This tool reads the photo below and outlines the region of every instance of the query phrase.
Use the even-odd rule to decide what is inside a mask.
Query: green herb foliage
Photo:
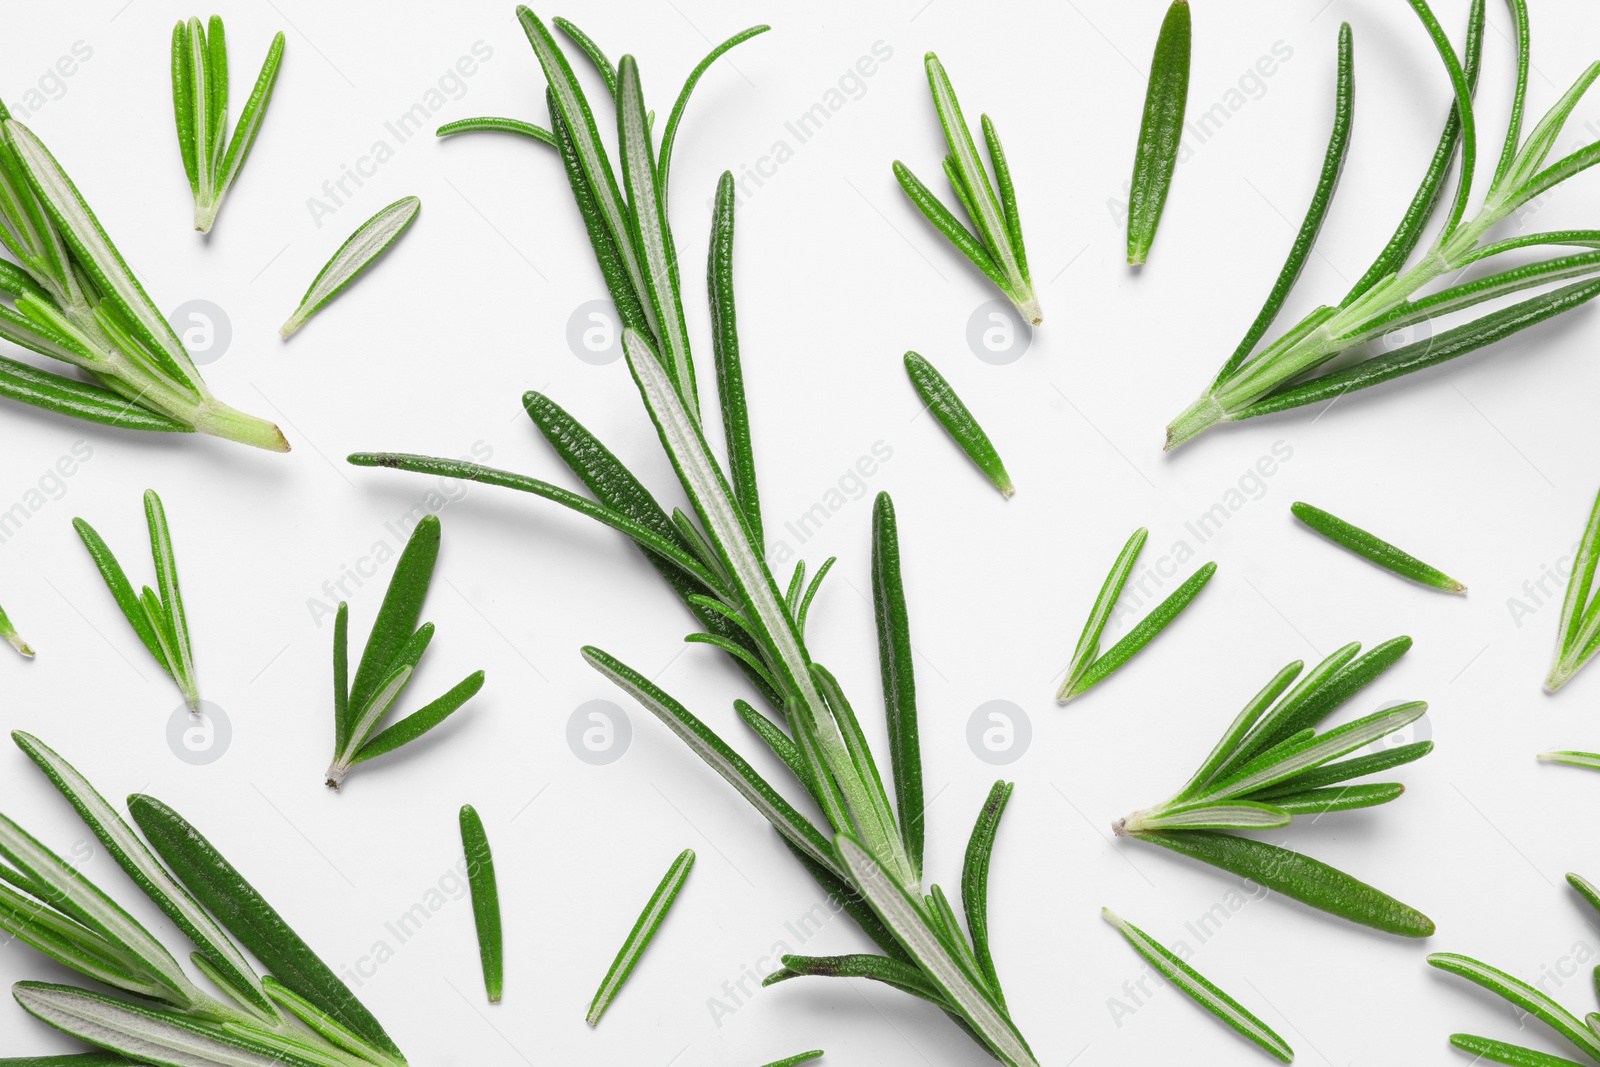
[[[1031,281],[1011,172],[995,126],[987,114],[980,116],[994,180],[982,162],[945,69],[934,53],[925,55],[925,67],[933,100],[949,151],[943,162],[944,172],[973,229],[962,223],[909,168],[896,159],[893,165],[895,175],[906,194],[932,224],[979,268],[1011,301],[1026,322],[1035,326],[1042,322],[1042,312]]]
[[[1348,783],[1424,757],[1432,748],[1432,741],[1411,742],[1357,755],[1419,719],[1428,709],[1423,702],[1400,703],[1319,733],[1316,727],[1387,670],[1410,648],[1411,639],[1399,636],[1361,655],[1359,644],[1344,645],[1303,676],[1299,660],[1286,666],[1244,707],[1185,786],[1168,800],[1117,820],[1115,833],[1160,846],[1253,880],[1281,894],[1347,920],[1402,936],[1427,937],[1435,930],[1432,921],[1418,911],[1328,865],[1283,848],[1241,836],[1238,832],[1284,828],[1298,815],[1316,816],[1388,803],[1403,794],[1398,783]]]
[[[175,121],[184,167],[194,198],[194,224],[197,231],[209,232],[222,203],[251,150],[267,110],[283,58],[286,37],[280,32],[274,36],[255,84],[231,137],[227,135],[229,80],[226,40],[222,18],[212,15],[207,28],[198,17],[176,23],[171,42],[171,74]]]
[[[404,1067],[405,1060],[367,1009],[200,832],[162,802],[136,794],[128,803],[142,838],[70,764],[36,738],[17,732],[13,737],[75,809],[114,860],[195,946],[192,965],[226,999],[219,999],[195,983],[175,958],[150,932],[67,861],[55,855],[9,818],[0,816],[0,930],[117,996],[65,984],[25,981],[12,987],[21,1008],[50,1026],[104,1051],[92,1057],[46,1058],[39,1067],[110,1067],[130,1063],[170,1067]],[[272,973],[259,975],[244,956],[246,948]]]
[[[1597,495],[1575,557],[1559,621],[1556,655],[1544,686],[1552,693],[1568,682],[1600,649],[1600,596],[1594,586],[1595,565],[1600,558],[1600,495]]]
[[[1292,514],[1308,527],[1333,542],[1409,580],[1451,593],[1465,593],[1466,586],[1390,543],[1323,510],[1302,502],[1291,504]]]
[[[1258,350],[1308,259],[1332,199],[1349,142],[1354,105],[1352,33],[1347,23],[1340,31],[1339,71],[1333,129],[1312,203],[1264,307],[1231,357],[1203,393],[1168,426],[1166,448],[1173,449],[1219,423],[1250,418],[1335,398],[1437,365],[1490,344],[1600,296],[1600,230],[1562,230],[1485,241],[1489,232],[1519,209],[1600,160],[1600,141],[1551,162],[1549,158],[1572,111],[1600,73],[1600,64],[1591,64],[1524,138],[1523,109],[1530,66],[1526,0],[1508,0],[1516,28],[1517,78],[1505,141],[1477,213],[1468,215],[1478,161],[1478,133],[1472,102],[1483,38],[1484,1],[1473,0],[1463,57],[1459,56],[1425,0],[1409,0],[1440,56],[1456,97],[1434,156],[1394,235],[1362,277],[1337,304],[1320,304],[1283,335]],[[1366,351],[1364,344],[1390,333],[1507,296],[1560,282],[1564,284],[1388,352]],[[1423,292],[1430,284],[1509,253],[1554,247],[1571,251]],[[1413,257],[1425,231],[1443,208],[1444,218],[1422,255]],[[1452,165],[1458,172],[1454,198],[1441,195]]]
[[[119,607],[151,655],[178,686],[190,711],[199,713],[200,701],[190,637],[178,580],[174,549],[162,502],[153,489],[145,491],[144,502],[157,588],[146,586],[136,596],[127,576],[104,540],[84,519],[74,518],[74,526]]]
[[[27,658],[32,658],[35,654],[33,650],[19,634],[4,609],[0,607],[0,639],[4,639],[8,643],[21,655]]]
[[[1181,146],[1190,75],[1191,15],[1187,0],[1174,0],[1163,21],[1152,61],[1129,195],[1127,260],[1131,266],[1146,262],[1164,208]]]
[[[662,878],[614,959],[592,1000],[585,1019],[591,1027],[596,1026],[626,982],[644,952],[656,935],[686,881],[695,861],[694,851],[685,849],[674,861]]]
[[[345,289],[393,243],[412,223],[420,211],[420,198],[408,196],[388,205],[363,223],[339,248],[314,279],[296,310],[280,328],[281,337],[287,338],[299,329],[331,300]]]
[[[379,729],[409,684],[434,634],[433,623],[418,624],[437,560],[442,530],[438,517],[430,514],[418,521],[400,557],[363,652],[354,680],[348,682],[348,603],[341,602],[336,613],[334,635],[335,743],[333,760],[326,773],[326,785],[337,790],[355,765],[392,751],[424,735],[466,704],[483,687],[484,671],[473,672],[440,697],[383,730]]]
[[[481,818],[471,805],[462,805],[459,817],[486,994],[490,1003],[500,1003],[503,991],[503,941],[500,903],[493,857]]]
[[[666,512],[640,480],[571,415],[536,393],[524,398],[535,425],[592,496],[576,493],[535,478],[454,460],[393,453],[359,453],[350,458],[357,465],[433,473],[515,488],[588,516],[633,539],[705,628],[688,639],[715,647],[737,664],[777,718],[741,701],[737,710],[826,820],[820,829],[705,723],[647,677],[598,647],[583,650],[587,660],[654,714],[771,823],[823,891],[834,895],[883,952],[871,964],[913,976],[898,987],[935,999],[969,1035],[1009,1067],[1033,1067],[1035,1060],[1005,1008],[987,958],[986,878],[963,879],[966,932],[938,887],[922,888],[921,769],[897,526],[887,497],[878,498],[874,524],[874,591],[893,777],[884,779],[843,687],[809,650],[804,627],[827,563],[809,579],[803,565],[781,586],[761,545],[759,499],[746,457],[748,420],[726,418],[728,410],[744,410],[743,374],[715,375],[729,460],[714,454],[705,431],[696,375],[682,324],[675,244],[666,214],[669,135],[654,151],[636,63],[627,56],[614,69],[619,148],[615,160],[601,140],[595,114],[550,28],[525,8],[518,14],[546,76],[552,137],[621,321],[628,369],[693,513]],[[720,361],[733,356],[731,264],[727,175],[719,188],[710,271]],[[611,63],[581,31],[559,20],[556,25],[605,77]],[[985,870],[998,816],[980,821],[968,859]],[[704,64],[691,76],[671,114],[677,117]],[[732,37],[713,56],[758,31]]]
[[[0,259],[0,338],[79,369],[84,378],[66,376],[0,357],[0,395],[75,418],[121,428],[158,432],[202,432],[273,451],[288,451],[289,445],[275,425],[232,408],[214,397],[166,317],[156,307],[62,167],[43,143],[0,104],[0,244],[11,259]]]
[[[904,359],[905,367],[915,390],[926,408],[932,412],[942,427],[1007,499],[1015,493],[1012,481],[989,437],[942,374],[924,358],[915,352],[906,352]]]

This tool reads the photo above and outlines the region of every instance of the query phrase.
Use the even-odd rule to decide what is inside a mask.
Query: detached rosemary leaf
[[[883,491],[874,499],[871,576],[879,655],[899,829],[915,878],[922,878],[925,834],[924,791],[913,655],[903,584],[897,518],[891,497]]]
[[[459,816],[486,993],[491,1004],[501,1002],[503,986],[503,943],[500,906],[494,863],[486,833],[480,817],[471,805],[462,805]]]
[[[8,643],[21,655],[27,658],[33,658],[35,652],[18,633],[3,608],[0,608],[0,637]]]
[[[1163,21],[1153,57],[1131,184],[1128,214],[1128,261],[1131,266],[1145,263],[1167,198],[1181,143],[1190,75],[1191,17],[1187,0],[1174,0]]]
[[[153,797],[137,793],[128,799],[130,813],[156,853],[206,910],[264,965],[267,971],[386,1056],[404,1065],[404,1057],[371,1013],[225,857],[193,826],[174,810]]]
[[[660,882],[611,965],[591,1003],[586,1018],[591,1027],[596,1026],[630,975],[642,954],[656,934],[680,891],[695,861],[694,851],[686,849],[678,856]]]
[[[1283,895],[1352,922],[1400,936],[1418,938],[1432,936],[1434,923],[1421,913],[1369,885],[1315,859],[1293,851],[1232,834],[1209,831],[1136,832],[1132,836],[1249,879]]]
[[[420,211],[420,199],[409,195],[385,207],[361,225],[345,242],[317,275],[298,307],[280,329],[280,333],[285,339],[296,331],[325,305],[349,285],[407,229]]]
[[[1600,769],[1600,753],[1565,750],[1539,753],[1537,758],[1544,761],[1560,763],[1592,769]]]
[[[1083,670],[1063,696],[1058,691],[1058,703],[1065,703],[1096,685],[1129,661],[1173,621],[1204,588],[1216,571],[1217,563],[1208,562],[1198,569],[1108,651]]]
[[[825,1054],[823,1050],[813,1050],[790,1056],[766,1065],[764,1067],[795,1067],[799,1064],[811,1061],[819,1058]],[[99,1065],[91,1065],[91,1067],[99,1067]]]
[[[1327,512],[1303,502],[1296,502],[1290,506],[1294,516],[1307,526],[1328,539],[1407,579],[1448,592],[1465,594],[1466,586],[1390,543]]]
[[[925,359],[916,353],[907,351],[904,358],[905,367],[918,396],[952,438],[1007,499],[1015,493],[1011,479],[988,436],[944,377]]]
[[[1600,1059],[1600,1038],[1581,1020],[1562,1007],[1540,990],[1502,971],[1469,957],[1452,953],[1436,953],[1427,957],[1427,962],[1434,967],[1467,980],[1499,996],[1521,1012],[1538,1019],[1591,1058]]]
[[[1292,1048],[1267,1025],[1169,950],[1136,926],[1123,920],[1109,909],[1103,908],[1101,914],[1159,973],[1197,1003],[1237,1032],[1283,1062],[1292,1062],[1294,1054]]]

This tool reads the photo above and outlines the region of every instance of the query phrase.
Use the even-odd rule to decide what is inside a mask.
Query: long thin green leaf
[[[107,544],[94,528],[81,518],[74,518],[73,525],[119,607],[153,658],[170,673],[171,669],[158,637],[123,570]]]
[[[129,811],[153,849],[196,898],[274,976],[385,1055],[402,1064],[405,1058],[370,1012],[228,860],[193,826],[173,809],[151,796],[136,794],[128,798]]]
[[[1434,746],[1433,741],[1418,741],[1385,749],[1380,752],[1328,764],[1302,772],[1268,789],[1257,791],[1256,798],[1276,803],[1277,798],[1319,789],[1358,777],[1390,770],[1417,760],[1430,753]]]
[[[1465,593],[1466,586],[1390,543],[1323,510],[1302,502],[1291,504],[1291,513],[1308,527],[1331,541],[1384,568],[1412,581],[1451,593]]]
[[[1101,914],[1157,971],[1193,1000],[1237,1032],[1285,1063],[1292,1061],[1294,1054],[1292,1048],[1277,1034],[1257,1017],[1187,964],[1178,956],[1137,927],[1127,922],[1108,909],[1103,908]]]
[[[8,358],[0,357],[0,396],[57,413],[104,425],[125,429],[171,433],[193,433],[193,427],[135,404],[116,392],[73,379],[47,372]]]
[[[980,812],[969,839],[964,859],[961,881],[963,908],[977,966],[1000,1008],[1005,1011],[1006,1003],[993,960],[989,937],[988,910],[988,879],[994,844],[1001,819],[1015,784],[997,780]]]
[[[208,21],[206,37],[206,55],[208,108],[211,119],[210,140],[206,147],[207,156],[214,171],[222,155],[228,117],[229,95],[229,78],[225,29],[221,17],[213,14]]]
[[[1361,748],[1410,724],[1426,713],[1427,703],[1416,701],[1372,714],[1316,736],[1280,755],[1272,749],[1230,777],[1205,788],[1199,799],[1218,800],[1243,797],[1259,789],[1264,789]]]
[[[443,695],[373,736],[357,749],[352,759],[352,764],[362,763],[410,743],[437,726],[463,706],[482,689],[485,679],[484,671],[480,670],[468,676]]]
[[[1070,701],[1072,688],[1099,654],[1099,640],[1144,545],[1148,536],[1148,530],[1142,527],[1135,530],[1119,553],[1105,579],[1088,616],[1061,686],[1056,695],[1059,703]]]
[[[484,131],[509,133],[528,138],[552,147],[558,147],[555,135],[550,131],[525,121],[507,117],[485,116],[453,121],[440,126],[436,131],[436,136],[443,137],[465,132]]]
[[[1359,657],[1351,659],[1359,645],[1352,644],[1337,651],[1310,673],[1272,712],[1225,770],[1231,775],[1244,763],[1255,758],[1294,735],[1315,727],[1396,663],[1412,646],[1410,637],[1402,636],[1384,641]]]
[[[171,994],[166,985],[150,976],[139,960],[100,935],[54,910],[40,900],[31,900],[0,884],[0,932],[35,949],[60,964],[89,978],[133,994],[153,999],[167,999]]]
[[[872,557],[871,578],[880,667],[899,829],[914,876],[920,881],[922,876],[925,835],[924,791],[914,664],[902,574],[902,562],[895,509],[891,497],[885,492],[875,497],[872,526]]]
[[[992,442],[965,404],[943,376],[925,358],[909,350],[904,357],[905,367],[912,384],[923,404],[964,452],[1007,499],[1015,493],[1012,481]]]
[[[661,880],[617,954],[590,1005],[586,1020],[591,1027],[596,1026],[634,969],[640,957],[655,936],[681,890],[694,864],[694,851],[686,849],[676,859]]]
[[[1379,783],[1341,786],[1288,793],[1272,798],[1270,804],[1292,815],[1318,815],[1377,806],[1398,799],[1404,792],[1404,786],[1394,783]]]
[[[197,713],[200,707],[191,642],[181,595],[170,531],[162,502],[154,490],[147,490],[143,496],[151,547],[163,609],[174,640],[175,659],[171,663],[172,671],[183,692],[190,711]]]
[[[1558,750],[1539,753],[1537,758],[1543,761],[1559,763],[1591,769],[1600,769],[1600,753],[1595,753],[1571,750]]]
[[[995,284],[1004,291],[1009,283],[978,237],[972,234],[967,228],[908,167],[897,160],[893,164],[894,173],[901,187],[926,218]]]
[[[1180,149],[1189,85],[1191,38],[1191,17],[1187,0],[1174,0],[1163,21],[1152,59],[1129,196],[1127,258],[1129,265],[1144,264],[1154,239],[1167,197]]]
[[[1238,346],[1214,379],[1213,388],[1220,386],[1243,366],[1277,316],[1298,279],[1319,234],[1336,189],[1349,144],[1354,104],[1353,61],[1353,36],[1349,23],[1343,23],[1340,30],[1338,48],[1338,72],[1333,124],[1321,171],[1313,197],[1287,257],[1269,293],[1267,300]]]
[[[295,311],[279,330],[285,339],[296,331],[325,305],[347,287],[407,229],[420,211],[421,203],[418,197],[408,195],[382,209],[362,224],[339,248],[314,279]]]
[[[669,178],[672,150],[675,143],[677,130],[690,98],[700,79],[715,61],[734,47],[769,30],[771,26],[757,25],[741,31],[714,47],[689,74],[672,108],[662,136],[658,166],[662,205],[664,212],[669,196]]]
[[[1453,1046],[1474,1057],[1477,1062],[1485,1061],[1517,1067],[1585,1067],[1577,1061],[1492,1039],[1465,1034],[1452,1034],[1449,1040]]]
[[[1459,58],[1439,22],[1425,0],[1409,0],[1433,42],[1449,76],[1456,100],[1456,111],[1460,118],[1461,132],[1460,170],[1456,185],[1455,200],[1448,218],[1441,231],[1440,243],[1455,232],[1464,217],[1470,199],[1477,157],[1476,128],[1472,105],[1472,88],[1467,79]]]
[[[237,177],[256,140],[276,83],[285,47],[285,35],[279,31],[274,37],[255,84],[237,123],[220,163],[214,203],[210,210],[213,219],[224,197]]]
[[[617,90],[617,75],[615,67],[593,39],[569,20],[558,16],[551,19],[552,24],[572,40],[587,57],[601,75],[606,84],[608,94],[614,98]]]
[[[763,548],[764,536],[738,337],[733,284],[733,258],[736,191],[732,171],[725,171],[719,180],[714,209],[707,268],[718,392],[728,457],[729,475],[737,502],[743,512],[758,552]],[[663,141],[662,185],[665,190],[665,155],[671,141]]]
[[[1227,803],[1201,802],[1163,807],[1158,812],[1140,819],[1140,828],[1150,830],[1193,830],[1270,829],[1289,825],[1293,816],[1287,811],[1276,806],[1252,801],[1231,801]]]
[[[1297,660],[1284,667],[1242,709],[1176,799],[1190,798],[1236,756],[1249,733],[1261,718],[1300,674],[1305,664]]]
[[[885,984],[938,1005],[948,1011],[953,1009],[940,990],[917,968],[901,960],[872,954],[856,954],[822,957],[791,955],[782,956],[783,968],[762,979],[764,987],[801,977],[863,978]]]
[[[1451,953],[1434,953],[1427,957],[1427,962],[1434,967],[1467,980],[1497,995],[1521,1011],[1538,1019],[1591,1058],[1600,1059],[1600,1038],[1585,1024],[1540,990],[1506,973],[1467,956]]]
[[[191,57],[187,23],[180,20],[174,27],[171,44],[171,76],[175,121],[183,166],[193,194],[198,194],[198,174],[194,135],[194,106],[192,73],[190,69]]]
[[[466,862],[486,993],[491,1004],[501,1002],[503,989],[503,940],[499,897],[492,853],[481,818],[470,804],[460,808],[459,821]]]
[[[1297,852],[1233,834],[1208,831],[1142,832],[1131,836],[1207,863],[1335,916],[1399,936],[1418,938],[1431,936],[1435,929],[1433,921],[1414,909],[1335,868]]]
[[[798,1067],[799,1064],[811,1061],[819,1058],[825,1054],[823,1050],[812,1050],[793,1055],[765,1065],[765,1067]]]
[[[1208,583],[1216,570],[1216,562],[1208,562],[1202,566],[1137,624],[1120,640],[1084,670],[1067,695],[1069,700],[1085,692],[1109,676],[1130,660],[1176,619]]]
[[[381,680],[390,674],[400,651],[418,629],[421,613],[433,576],[441,544],[442,526],[436,514],[423,515],[413,529],[396,565],[365,645],[349,695],[351,709],[365,709]]]

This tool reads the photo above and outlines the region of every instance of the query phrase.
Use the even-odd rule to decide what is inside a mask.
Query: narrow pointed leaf
[[[1129,197],[1127,255],[1129,265],[1144,264],[1157,231],[1179,154],[1189,85],[1191,37],[1191,17],[1187,0],[1174,0],[1163,21],[1152,60]]]
[[[1307,526],[1321,535],[1382,567],[1410,580],[1448,592],[1465,593],[1466,586],[1390,543],[1323,510],[1302,502],[1296,502],[1290,506],[1294,516]]]
[[[296,331],[325,305],[347,287],[403,233],[415,219],[420,210],[421,203],[419,197],[407,196],[385,207],[361,225],[335,253],[314,279],[296,310],[279,330],[285,339]]]
[[[681,90],[670,113],[662,136],[658,167],[663,210],[668,200],[671,156],[678,128],[690,98],[701,77],[722,55],[738,45],[769,30],[771,26],[757,25],[741,31],[714,47],[691,72]]]
[[[919,397],[951,437],[988,478],[1004,497],[1010,498],[1015,492],[1010,476],[988,436],[945,378],[926,359],[914,352],[906,352],[904,362],[908,375]]]
[[[724,172],[718,183],[708,258],[708,288],[710,295],[717,387],[727,448],[729,475],[735,497],[749,526],[756,550],[761,551],[764,543],[763,528],[738,337],[733,284],[733,255],[736,191],[732,172]],[[665,185],[665,155],[670,146],[670,139],[663,144],[663,189]]]
[[[1015,784],[997,780],[980,812],[969,839],[964,859],[961,884],[963,905],[977,967],[1002,1011],[1007,1007],[998,979],[990,945],[988,917],[988,888],[989,872],[995,840],[1001,819]]]
[[[1110,649],[1093,662],[1081,675],[1068,693],[1068,699],[1078,696],[1102,681],[1130,660],[1147,645],[1179,615],[1209,582],[1217,567],[1216,562],[1208,562],[1187,579]]]
[[[191,712],[199,712],[199,698],[196,686],[192,648],[180,590],[170,530],[160,498],[152,489],[143,495],[152,552],[162,604],[174,641],[175,658],[172,662],[173,673],[183,690]]]
[[[490,1003],[497,1003],[502,999],[503,981],[503,943],[500,904],[493,857],[481,818],[471,805],[462,805],[459,817],[486,993]]]
[[[1467,980],[1499,996],[1520,1011],[1538,1019],[1591,1058],[1600,1059],[1600,1038],[1585,1024],[1540,990],[1506,973],[1467,956],[1451,953],[1435,953],[1427,957],[1427,962],[1434,967]]]
[[[676,859],[661,880],[612,963],[590,1005],[586,1019],[591,1027],[596,1026],[634,969],[640,957],[653,939],[680,892],[695,862],[695,852],[686,849]]]
[[[351,762],[357,764],[387,753],[413,741],[437,726],[463,706],[480,691],[485,679],[484,671],[480,670],[468,676],[445,694],[376,734],[358,748]]]
[[[553,147],[558,147],[555,135],[548,130],[525,121],[512,118],[493,116],[486,116],[453,121],[440,126],[436,131],[436,136],[443,137],[465,132],[481,131],[504,132],[528,138]]]
[[[164,670],[172,671],[157,634],[123,570],[103,538],[82,518],[74,518],[73,524],[117,604],[147,649]]]
[[[914,876],[921,881],[925,838],[924,791],[914,664],[902,574],[902,564],[896,513],[891,497],[885,492],[875,497],[872,526],[872,562],[871,575],[880,667],[899,829]]]
[[[1072,688],[1099,654],[1099,641],[1148,536],[1148,529],[1141,527],[1132,534],[1120,552],[1104,581],[1082,631],[1061,687],[1057,693],[1057,701],[1064,703],[1070,699]]]
[[[352,709],[365,709],[381,680],[391,673],[400,651],[416,632],[436,564],[441,542],[442,527],[437,515],[428,514],[419,520],[411,533],[396,565],[368,638],[349,692],[349,704]]]

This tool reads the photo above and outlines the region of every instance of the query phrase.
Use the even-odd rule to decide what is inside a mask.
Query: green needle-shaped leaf
[[[1308,527],[1337,544],[1405,578],[1446,592],[1465,593],[1466,586],[1390,543],[1327,512],[1303,502],[1296,502],[1290,506],[1293,515]]]
[[[790,1056],[768,1064],[764,1067],[793,1067],[820,1058],[825,1054],[823,1050],[812,1050]],[[100,1067],[100,1065],[88,1065],[88,1067]]]
[[[4,609],[0,607],[0,639],[4,639],[8,643],[21,655],[27,658],[32,658],[35,654],[33,650],[19,634]]]
[[[591,1003],[586,1018],[591,1027],[596,1026],[634,969],[640,957],[655,936],[682,888],[695,861],[694,851],[685,849],[676,859],[661,880],[616,956]]]
[[[906,352],[904,359],[905,367],[918,396],[956,443],[989,479],[1004,497],[1010,498],[1015,491],[1010,477],[988,436],[945,378],[926,359],[914,352]]]
[[[137,793],[128,799],[130,813],[156,853],[208,912],[265,966],[266,970],[382,1054],[404,1064],[404,1057],[370,1012],[228,860],[193,826],[174,810],[153,797]]]
[[[1216,571],[1217,563],[1209,561],[1187,579],[1110,649],[1082,668],[1076,678],[1070,675],[1057,695],[1058,703],[1064,704],[1087,691],[1123,666],[1173,622],[1206,585]],[[1107,587],[1117,578],[1117,571],[1123,561],[1120,556],[1107,580]],[[1097,602],[1088,625],[1092,626],[1101,605]],[[1117,584],[1118,593],[1126,578],[1125,574]],[[1103,586],[1101,597],[1108,591]]]
[[[1475,1062],[1488,1062],[1508,1065],[1508,1067],[1584,1067],[1580,1062],[1496,1040],[1467,1034],[1453,1034],[1450,1038],[1451,1045],[1473,1057]]]
[[[717,386],[728,456],[729,474],[735,496],[751,530],[753,542],[759,551],[763,544],[763,529],[738,337],[733,284],[733,254],[736,190],[732,172],[724,172],[718,183],[708,258],[707,282],[710,293]],[[665,154],[670,147],[670,140],[663,145],[663,188],[665,180]]]
[[[480,817],[471,805],[462,805],[459,816],[486,993],[491,1004],[501,1002],[503,986],[503,943],[500,905],[494,863],[487,836]]]
[[[551,132],[526,121],[506,117],[486,116],[453,121],[440,126],[436,131],[436,136],[445,137],[464,132],[482,131],[505,132],[528,138],[553,147],[557,147],[556,137]]]
[[[662,138],[659,156],[659,179],[663,209],[668,199],[671,155],[679,125],[690,98],[701,77],[722,55],[738,45],[769,30],[768,25],[757,25],[740,32],[719,44],[691,71],[675,102],[668,119]],[[725,180],[731,182],[731,173]]]
[[[1144,263],[1154,240],[1180,150],[1189,84],[1191,39],[1191,16],[1187,0],[1174,0],[1164,18],[1153,56],[1133,172],[1128,211],[1128,261],[1132,266]]]
[[[349,693],[349,703],[352,709],[365,708],[383,677],[389,674],[401,649],[418,629],[422,608],[431,583],[441,543],[442,527],[437,515],[422,516],[412,531],[396,565],[370,633]]]
[[[1293,1049],[1267,1025],[1177,956],[1137,927],[1123,920],[1109,909],[1102,908],[1101,914],[1159,973],[1197,1003],[1237,1032],[1285,1063],[1293,1061]]]
[[[937,986],[928,980],[918,968],[901,960],[870,954],[852,954],[826,957],[787,955],[782,957],[783,968],[764,978],[762,986],[769,986],[798,977],[863,978],[885,984],[951,1010],[951,1006]]]
[[[421,202],[417,196],[407,196],[385,207],[361,225],[341,246],[314,279],[296,310],[279,330],[285,339],[296,331],[325,305],[348,286],[406,230],[420,211]]]
[[[1452,953],[1434,953],[1426,959],[1431,966],[1465,979],[1497,995],[1521,1012],[1538,1019],[1591,1058],[1600,1060],[1600,1037],[1581,1020],[1563,1008],[1542,991],[1502,971],[1469,957]]]
[[[1283,895],[1346,920],[1400,936],[1418,938],[1432,936],[1435,924],[1421,913],[1390,896],[1322,862],[1284,848],[1227,833],[1208,831],[1184,831],[1176,832],[1140,832],[1130,835],[1258,883]]]
[[[1544,761],[1562,763],[1592,769],[1600,769],[1600,753],[1565,750],[1539,753],[1537,758]]]
[[[887,493],[880,493],[874,501],[871,575],[880,664],[899,828],[914,875],[921,880],[925,839],[924,790],[913,654],[902,578],[898,526],[893,502]]]
[[[167,626],[173,637],[176,656],[171,666],[191,712],[199,712],[200,704],[188,626],[181,596],[170,530],[161,500],[154,490],[146,490],[144,503],[159,592]]]
[[[997,1003],[1004,1010],[1006,1005],[991,953],[988,923],[988,877],[994,844],[1001,819],[1015,784],[998,780],[992,788],[970,835],[964,860],[961,883],[963,906],[972,943],[974,959]]]

